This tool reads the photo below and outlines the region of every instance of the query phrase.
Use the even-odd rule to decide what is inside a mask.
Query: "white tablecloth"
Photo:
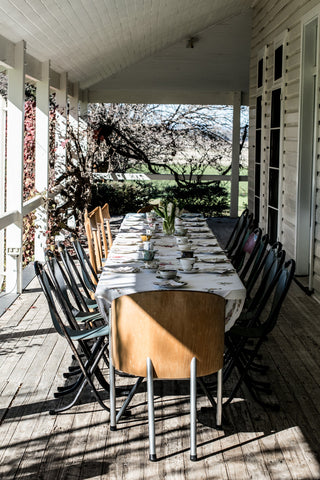
[[[223,296],[226,300],[226,331],[230,329],[240,314],[245,300],[245,288],[218,245],[214,236],[204,220],[199,217],[185,216],[184,225],[188,230],[189,244],[197,258],[194,273],[187,273],[179,270],[180,266],[179,258],[181,254],[174,236],[166,236],[160,232],[155,232],[152,236],[153,247],[156,251],[155,260],[159,263],[159,267],[171,267],[178,270],[179,281],[187,283],[178,289],[209,292]],[[164,280],[158,278],[157,270],[151,270],[145,267],[145,263],[142,259],[143,255],[143,244],[140,235],[145,233],[149,226],[144,215],[128,214],[123,221],[120,231],[112,246],[98,284],[95,295],[100,309],[102,313],[107,313],[112,300],[120,296],[133,293],[161,289],[161,284]],[[134,270],[139,270],[132,273],[127,273],[123,270]]]

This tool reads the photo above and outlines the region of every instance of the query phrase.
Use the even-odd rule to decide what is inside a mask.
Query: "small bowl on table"
[[[185,236],[187,233],[187,229],[179,226],[178,225],[175,229],[175,235],[178,236]]]
[[[160,277],[167,280],[175,278],[177,275],[177,270],[175,269],[159,269],[158,272]]]

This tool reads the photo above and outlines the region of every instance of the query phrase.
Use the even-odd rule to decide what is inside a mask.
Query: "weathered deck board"
[[[55,388],[64,383],[62,374],[71,363],[71,355],[65,342],[53,331],[44,297],[37,290],[37,283],[35,279],[26,291],[1,318],[0,375],[0,478],[48,480],[121,479],[236,479],[274,480],[283,479],[307,480],[320,478],[319,428],[320,424],[320,306],[293,285],[283,308],[278,325],[263,348],[263,358],[271,366],[267,376],[274,388],[273,399],[281,404],[280,411],[267,410],[255,402],[245,388],[225,411],[223,430],[219,431],[214,428],[214,417],[210,409],[206,399],[201,395],[198,399],[198,463],[189,460],[189,411],[188,382],[155,382],[156,439],[159,462],[148,462],[148,437],[146,388],[144,383],[132,403],[132,416],[122,420],[115,432],[109,431],[109,414],[100,407],[88,389],[83,396],[80,404],[63,414],[50,416],[47,410],[66,401],[52,398]],[[130,379],[117,379],[117,383],[132,384]]]

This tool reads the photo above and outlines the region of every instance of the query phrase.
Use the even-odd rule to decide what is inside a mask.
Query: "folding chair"
[[[61,260],[68,275],[73,290],[75,294],[86,310],[93,309],[97,309],[98,307],[95,299],[93,299],[78,269],[76,264],[71,255],[67,247],[63,242],[59,242],[58,247],[58,251],[60,255]]]
[[[295,268],[295,264],[294,260],[290,260],[279,270],[276,281],[273,287],[273,297],[270,311],[266,318],[262,318],[262,310],[259,314],[259,318],[255,317],[245,326],[237,325],[231,328],[227,333],[225,338],[229,359],[225,367],[224,374],[228,377],[235,366],[239,372],[239,376],[225,405],[231,402],[243,382],[245,383],[253,397],[261,404],[266,405],[259,397],[257,393],[262,390],[266,393],[269,391],[269,385],[251,377],[253,369],[256,373],[259,369],[253,367],[261,346],[276,324],[281,307],[291,284],[294,274]]]
[[[217,295],[201,292],[175,291],[149,291],[122,296],[113,301],[110,314],[111,318],[110,379],[110,415],[111,429],[115,430],[123,409],[116,416],[114,369],[141,377],[147,377],[148,393],[148,402],[150,461],[156,461],[153,398],[153,378],[162,379],[183,379],[190,378],[190,421],[191,425],[190,438],[191,449],[190,454],[191,460],[197,460],[196,441],[196,401],[197,379],[212,404],[216,406],[215,402],[205,387],[201,377],[213,373],[218,373],[216,426],[221,426],[222,416],[222,374],[224,343],[225,313],[225,300]]]
[[[257,252],[258,247],[260,240],[262,236],[262,230],[259,228],[257,228],[252,231],[248,230],[246,235],[243,240],[243,244],[237,252],[232,258],[232,264],[238,273],[242,268],[246,271],[250,268],[251,263],[252,263]]]
[[[103,318],[99,312],[90,312],[86,304],[80,296],[81,293],[78,288],[76,291],[72,286],[66,274],[54,253],[49,249],[45,251],[45,257],[47,261],[47,266],[53,281],[59,293],[63,298],[65,303],[72,314],[77,323],[103,321]]]
[[[249,214],[249,210],[245,209],[241,214],[239,218],[238,218],[233,230],[224,248],[227,253],[233,251],[238,242],[241,232],[244,227],[245,221],[247,217]]]
[[[98,276],[93,266],[92,265],[90,260],[81,244],[79,240],[75,235],[70,235],[70,240],[72,247],[73,247],[79,262],[81,270],[83,280],[88,290],[92,292],[95,292],[98,281]]]
[[[41,264],[36,261],[34,265],[38,280],[47,300],[52,321],[57,333],[66,339],[81,372],[76,382],[69,387],[63,387],[63,391],[54,396],[66,395],[73,393],[74,397],[68,404],[62,407],[50,410],[49,414],[56,414],[67,410],[75,405],[86,385],[89,385],[92,391],[101,407],[108,411],[110,410],[103,401],[94,383],[94,377],[96,377],[102,387],[109,393],[109,385],[103,376],[99,367],[100,360],[105,357],[105,352],[108,346],[109,325],[104,325],[88,330],[80,330],[58,289],[53,279],[51,279]]]

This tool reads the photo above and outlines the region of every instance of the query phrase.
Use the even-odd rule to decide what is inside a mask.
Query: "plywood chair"
[[[140,377],[147,377],[148,391],[148,410],[149,424],[150,460],[156,461],[154,422],[153,391],[153,378],[162,379],[183,379],[190,378],[191,447],[190,458],[196,461],[196,400],[197,378],[218,372],[217,405],[217,425],[221,426],[222,414],[222,373],[224,346],[225,300],[218,295],[202,292],[174,291],[150,291],[123,296],[114,300],[111,309],[110,389],[110,412],[111,430],[115,429],[120,415],[116,415],[115,398],[115,369]]]
[[[91,223],[88,217],[88,213],[89,212],[85,211],[84,216],[84,223],[87,240],[88,250],[90,262],[94,271],[96,275],[98,275],[100,266],[97,262],[97,257],[95,251],[93,233]]]
[[[99,273],[101,270],[105,259],[108,255],[108,245],[105,231],[104,227],[102,214],[101,207],[96,207],[95,209],[88,213],[85,212],[85,227],[88,240],[88,244],[89,254],[90,259],[95,268],[96,273]]]
[[[109,205],[110,204],[106,203],[101,207],[102,219],[103,225],[106,227],[108,240],[109,248],[110,249],[113,243],[113,241],[110,223],[111,215],[110,217]]]

